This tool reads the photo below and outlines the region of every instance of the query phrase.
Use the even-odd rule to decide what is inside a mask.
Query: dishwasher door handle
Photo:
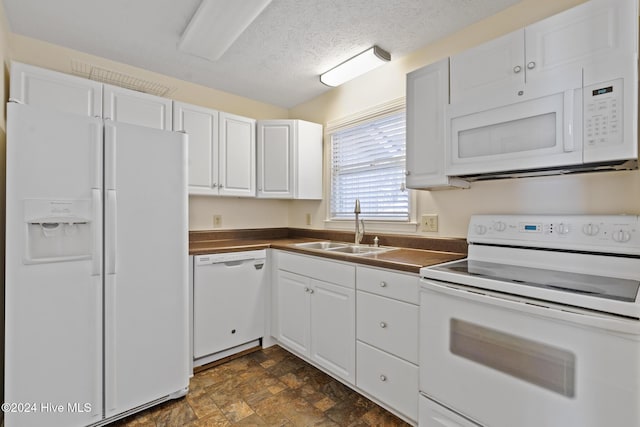
[[[227,267],[234,267],[239,266],[245,263],[246,260],[237,260],[233,261],[230,261],[221,263],[223,264]],[[215,263],[214,264],[215,266]]]

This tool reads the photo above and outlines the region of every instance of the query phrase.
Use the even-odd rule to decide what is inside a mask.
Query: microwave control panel
[[[584,138],[586,147],[599,147],[603,146],[621,144],[623,129],[622,118],[623,100],[622,96],[623,90],[622,84],[622,79],[618,79],[612,81],[584,87]]]

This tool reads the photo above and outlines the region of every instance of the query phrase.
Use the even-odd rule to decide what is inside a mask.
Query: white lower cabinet
[[[280,343],[292,350],[303,355],[310,356],[310,340],[309,291],[310,280],[308,277],[285,271],[279,270],[277,274],[276,290],[277,298],[277,337]]]
[[[276,250],[274,260],[272,333],[280,344],[369,397],[415,426],[418,420],[418,363],[419,279],[418,275],[288,252]]]
[[[358,265],[356,270],[357,306],[357,387],[415,423],[418,417],[418,369],[419,277],[414,274],[401,273],[383,269],[362,266]]]
[[[277,319],[275,328],[278,341],[287,348],[304,357],[350,384],[355,384],[355,267],[348,264],[281,252],[278,255],[275,294]],[[334,279],[334,283],[327,282]]]
[[[411,419],[416,419],[418,402],[418,366],[357,340],[357,386],[364,391],[405,415]]]

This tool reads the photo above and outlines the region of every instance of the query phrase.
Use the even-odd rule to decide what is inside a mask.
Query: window
[[[405,112],[401,111],[343,129],[337,129],[331,133],[331,180],[330,219],[353,219],[355,200],[359,198],[361,205],[361,217],[374,220],[409,221],[409,194],[405,187]]]

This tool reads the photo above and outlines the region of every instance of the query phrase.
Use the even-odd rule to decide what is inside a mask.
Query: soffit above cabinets
[[[392,60],[416,50],[431,42],[515,4],[518,0],[356,0],[343,1],[327,0],[302,1],[298,0],[272,0],[217,60],[212,61],[178,50],[181,37],[200,5],[202,0],[113,0],[109,1],[87,0],[2,0],[12,32],[213,88],[282,107],[289,108],[313,98],[331,89],[319,82],[319,74],[373,45],[377,45],[391,53]]]

